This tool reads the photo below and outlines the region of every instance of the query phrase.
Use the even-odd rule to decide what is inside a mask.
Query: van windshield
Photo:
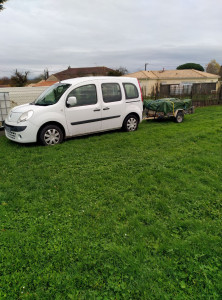
[[[33,104],[35,105],[44,106],[52,105],[58,102],[61,97],[64,93],[71,85],[70,84],[66,84],[58,83],[53,85],[47,89],[37,98]]]

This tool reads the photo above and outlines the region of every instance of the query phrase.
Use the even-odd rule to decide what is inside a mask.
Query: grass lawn
[[[222,299],[222,242],[221,238],[222,226],[222,212],[221,208],[222,192],[221,181],[222,139],[222,106],[212,106],[196,109],[195,114],[186,116],[183,124],[177,124],[172,121],[143,121],[137,132],[127,133],[118,131],[72,139],[53,147],[16,144],[0,136],[0,299],[155,299]]]

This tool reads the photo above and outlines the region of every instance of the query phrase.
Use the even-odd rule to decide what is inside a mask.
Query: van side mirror
[[[67,107],[72,107],[76,105],[77,104],[77,100],[76,97],[72,96],[68,98],[67,103]]]

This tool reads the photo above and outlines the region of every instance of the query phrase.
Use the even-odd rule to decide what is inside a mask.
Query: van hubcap
[[[129,118],[127,122],[127,128],[129,131],[133,131],[136,130],[137,124],[137,120],[134,118]]]
[[[46,143],[46,144],[51,145],[57,144],[60,140],[60,133],[55,129],[50,129],[46,131],[44,135],[44,139]]]

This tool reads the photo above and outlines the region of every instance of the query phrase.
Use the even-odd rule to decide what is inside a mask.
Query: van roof
[[[99,80],[108,80],[106,81],[114,80],[118,80],[122,82],[128,82],[132,81],[133,82],[137,79],[130,77],[126,77],[120,76],[122,77],[116,76],[92,76],[88,77],[81,77],[69,79],[61,81],[62,83],[77,84],[83,82]]]

